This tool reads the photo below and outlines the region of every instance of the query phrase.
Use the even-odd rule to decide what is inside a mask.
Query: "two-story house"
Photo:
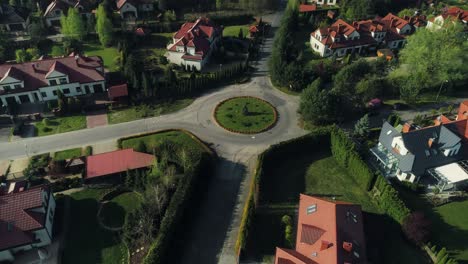
[[[7,106],[11,104],[17,104],[39,102],[57,99],[58,89],[66,96],[75,96],[93,93],[105,92],[105,79],[102,59],[99,57],[86,57],[77,55],[66,57],[40,60],[36,61],[17,64],[6,64],[0,65],[0,105]]]
[[[406,124],[404,126],[394,127],[386,122],[383,124],[378,145],[371,149],[371,152],[374,156],[377,164],[386,177],[395,177],[402,181],[416,182],[421,181],[437,187],[442,191],[452,189],[464,184],[468,181],[468,162],[466,162],[468,146],[468,119],[463,117],[463,113],[459,113],[460,120],[451,121],[447,118],[443,116],[437,118],[434,126],[420,128]],[[464,102],[467,106],[468,102]]]
[[[195,69],[200,71],[206,64],[209,60],[211,54],[222,35],[222,28],[214,25],[208,18],[199,18],[193,23],[188,22],[183,24],[178,32],[173,35],[173,43],[169,45],[168,44],[166,58],[172,63],[180,65],[188,70],[192,70]]]
[[[38,186],[27,190],[0,196],[0,262],[7,261],[14,261],[16,253],[46,246],[52,242],[52,231],[56,204],[53,195],[47,186]]]
[[[447,24],[447,22],[452,22],[452,23],[456,21],[461,23],[466,26],[468,23],[468,10],[465,10],[458,7],[452,7],[447,9],[441,14],[428,20],[427,23],[427,28],[433,30],[441,29],[443,26]]]
[[[384,46],[393,49],[398,49],[403,47],[406,40],[406,36],[414,32],[414,27],[406,20],[389,13],[384,18],[378,17],[372,20],[367,20],[357,21],[349,24],[340,18],[328,28],[321,28],[311,33],[310,39],[310,43],[313,50],[319,53],[321,57],[326,57],[334,55],[340,57],[353,53],[360,53],[367,50],[373,50],[378,46]]]
[[[26,20],[27,16],[25,13],[27,12],[22,12],[19,10],[9,5],[5,4],[0,4],[0,30],[3,30],[7,32],[22,32],[26,30]]]
[[[80,0],[74,1],[76,0],[53,0],[47,7],[44,12],[43,16],[45,19],[46,25],[50,27],[61,27],[60,19],[63,14],[67,14],[69,8],[77,8],[83,19],[87,19],[92,15],[91,10],[92,9],[89,2],[84,1]]]
[[[325,264],[338,263],[342,264],[351,263],[358,263],[363,264],[367,263],[366,245],[365,241],[364,232],[363,218],[361,206],[332,199],[329,200],[322,198],[301,194],[300,198],[295,249],[276,248],[275,260],[274,264]]]
[[[122,19],[136,19],[140,17],[141,17],[141,13],[153,11],[154,9],[154,4],[152,1],[148,0],[117,0],[116,3],[117,10],[120,15]]]
[[[307,4],[311,4],[324,5],[333,6],[337,5],[337,0],[307,0],[306,3]]]

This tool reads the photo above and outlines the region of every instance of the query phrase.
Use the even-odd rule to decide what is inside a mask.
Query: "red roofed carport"
[[[88,156],[86,160],[86,171],[83,177],[85,181],[92,179],[95,179],[103,177],[117,175],[124,172],[128,170],[133,170],[148,167],[152,165],[156,159],[153,155],[140,152],[137,152],[132,149],[124,149],[90,156]]]

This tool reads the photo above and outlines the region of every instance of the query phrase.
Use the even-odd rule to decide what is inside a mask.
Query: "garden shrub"
[[[378,205],[391,217],[399,223],[402,224],[405,218],[409,215],[410,211],[406,206],[399,196],[397,191],[393,188],[381,174],[377,174],[376,182],[375,183],[374,188],[380,192],[378,199]]]
[[[91,156],[93,151],[93,150],[92,146],[86,146],[86,148],[84,150],[84,156]]]
[[[52,128],[48,127],[44,127],[43,126],[42,131],[46,133],[52,131]]]
[[[74,188],[78,188],[82,186],[82,182],[81,178],[77,177],[75,178],[65,178],[61,180],[59,180],[51,184],[52,192],[61,192],[70,189]]]
[[[45,117],[42,121],[43,125],[46,126],[46,127],[51,125],[51,123],[50,119],[46,118]]]

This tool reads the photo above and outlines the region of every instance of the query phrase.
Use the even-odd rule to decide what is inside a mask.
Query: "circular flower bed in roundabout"
[[[273,127],[276,123],[278,118],[278,114],[274,106],[262,99],[248,96],[241,97],[237,97],[226,99],[217,105],[213,113],[216,123],[223,128],[231,132],[245,134],[254,134],[263,132]]]

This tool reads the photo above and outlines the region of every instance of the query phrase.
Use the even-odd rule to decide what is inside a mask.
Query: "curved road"
[[[55,135],[28,139],[6,143],[0,143],[0,160],[7,160],[48,152],[88,145],[94,145],[103,142],[115,141],[119,138],[135,134],[173,128],[182,128],[190,131],[209,144],[216,150],[220,158],[216,168],[216,173],[207,186],[208,191],[202,199],[196,218],[192,222],[191,230],[187,235],[187,239],[183,244],[187,246],[181,250],[181,263],[193,263],[212,264],[218,263],[229,264],[238,263],[234,249],[242,211],[247,195],[252,169],[258,154],[272,144],[300,136],[307,132],[297,126],[299,119],[297,113],[299,98],[287,95],[273,88],[270,82],[267,71],[267,61],[270,54],[273,40],[269,38],[264,42],[261,52],[261,59],[254,65],[256,70],[251,81],[246,84],[227,86],[199,97],[188,107],[172,114],[124,123],[93,128]],[[268,101],[278,109],[279,119],[276,126],[267,132],[254,135],[241,135],[228,132],[217,126],[212,118],[212,112],[216,105],[224,99],[242,95],[249,95],[259,97]],[[273,30],[278,26],[281,12],[262,18],[272,23]]]

